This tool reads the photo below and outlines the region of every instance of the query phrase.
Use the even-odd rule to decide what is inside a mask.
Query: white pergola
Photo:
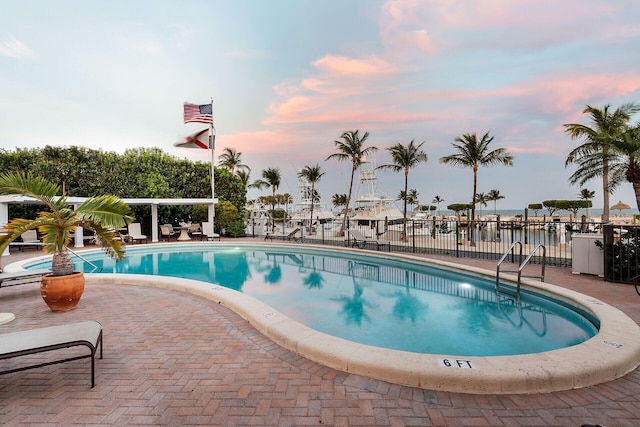
[[[148,205],[151,207],[152,225],[152,242],[158,242],[158,216],[157,212],[158,206],[163,205],[177,206],[178,205],[208,205],[208,216],[209,222],[214,222],[215,212],[214,207],[218,200],[209,198],[184,199],[180,198],[165,199],[145,198],[126,198],[122,201],[130,206],[137,205]],[[39,200],[29,197],[13,195],[4,195],[0,197],[0,229],[4,227],[8,222],[8,210],[9,204],[42,204]],[[84,247],[83,229],[79,226],[76,230],[74,247]],[[67,202],[75,207],[78,206],[89,198],[83,197],[68,197]],[[9,250],[8,248],[3,255],[9,255]]]

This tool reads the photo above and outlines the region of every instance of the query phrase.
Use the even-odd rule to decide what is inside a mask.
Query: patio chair
[[[216,240],[214,239],[220,240],[220,235],[214,232],[213,225],[213,223],[209,222],[203,222],[202,225],[202,234],[203,236],[207,236],[207,240]]]
[[[134,243],[137,241],[144,241],[146,244],[147,236],[142,234],[141,231],[141,224],[139,223],[132,223],[128,225],[128,227],[129,239]]]
[[[29,247],[33,248],[37,250],[41,247],[42,243],[38,238],[37,231],[35,230],[28,230],[21,234],[21,241],[17,242],[13,242],[10,244],[18,246],[20,251],[24,250],[24,248],[29,248]]]
[[[632,279],[632,283],[634,284],[635,288],[636,291],[638,295],[640,295],[640,291],[638,287],[640,286],[640,274]]]
[[[291,241],[292,240],[297,242],[302,240],[302,235],[298,236],[298,233],[301,233],[301,228],[297,227],[291,231],[287,233],[288,232],[280,233],[266,233],[264,240],[272,240],[275,238],[280,238],[284,241],[285,240]]]
[[[201,241],[202,240],[203,234],[201,230],[200,224],[196,223],[192,223],[189,228],[189,229],[188,233],[192,236],[192,238],[198,237]]]
[[[352,243],[352,246],[356,246],[360,248],[365,248],[369,244],[376,245],[376,250],[380,250],[380,246],[387,246],[390,252],[390,241],[383,240],[379,240],[368,238],[363,235],[361,231],[353,229],[348,230],[349,239]]]
[[[166,224],[162,225],[160,225],[160,235],[162,239],[166,239],[170,241],[171,239],[175,234],[175,232]]]

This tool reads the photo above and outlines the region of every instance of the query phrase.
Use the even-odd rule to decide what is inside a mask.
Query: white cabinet
[[[604,274],[604,251],[594,244],[597,241],[603,242],[603,234],[580,234],[573,234],[571,238],[572,244],[572,273],[577,274],[583,273],[597,275],[603,278]]]

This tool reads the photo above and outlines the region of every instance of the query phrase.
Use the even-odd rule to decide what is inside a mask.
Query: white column
[[[158,205],[155,203],[151,205],[152,221],[152,243],[156,243],[159,241],[158,238]]]
[[[75,240],[74,244],[75,248],[79,248],[84,247],[83,230],[83,228],[78,226],[75,230]],[[74,210],[78,208],[79,205],[75,204],[74,206]]]
[[[8,203],[4,202],[0,202],[0,229],[4,227],[8,222]],[[9,245],[1,255],[5,255],[6,256],[10,255],[9,249]]]

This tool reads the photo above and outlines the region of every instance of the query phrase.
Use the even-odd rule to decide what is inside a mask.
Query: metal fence
[[[523,220],[507,221],[496,220],[486,221],[444,220],[430,219],[428,220],[407,220],[406,233],[402,222],[391,224],[387,220],[372,221],[348,222],[344,235],[340,234],[341,221],[320,224],[312,229],[303,226],[302,235],[305,242],[326,245],[337,245],[344,246],[354,243],[348,240],[348,229],[357,229],[369,240],[375,240],[386,243],[379,249],[407,253],[446,255],[458,258],[473,258],[499,260],[514,242],[522,243],[524,256],[534,251],[539,244],[546,248],[546,263],[550,265],[568,267],[572,266],[572,236],[576,233],[602,233],[602,223],[575,222]],[[531,259],[530,263],[541,263],[541,257],[537,254]],[[281,235],[287,228],[281,224],[278,228]],[[264,235],[256,231],[254,235]],[[511,260],[515,261],[515,253]],[[372,245],[374,249],[378,246]]]
[[[604,233],[602,247],[604,251],[604,260],[605,280],[614,282],[631,283],[635,277],[640,276],[640,226],[624,225],[626,226],[615,226],[611,224],[604,225]]]

